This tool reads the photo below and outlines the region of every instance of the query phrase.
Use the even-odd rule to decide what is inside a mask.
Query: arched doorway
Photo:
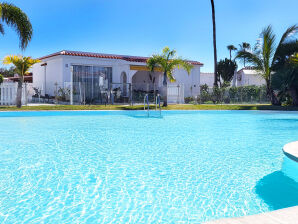
[[[127,76],[125,72],[122,72],[121,75],[121,80],[120,78],[122,85],[122,94],[123,96],[127,96],[127,87],[128,89],[127,80]]]

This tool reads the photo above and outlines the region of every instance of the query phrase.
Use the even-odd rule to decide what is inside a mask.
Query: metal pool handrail
[[[161,117],[161,111],[160,98],[160,94],[157,94],[156,99],[155,106],[155,110],[157,110],[157,104],[159,107],[160,115]]]
[[[149,105],[149,99],[148,94],[145,94],[144,99],[144,110],[146,110],[146,103],[147,105],[148,117],[149,115],[149,108],[150,110]]]

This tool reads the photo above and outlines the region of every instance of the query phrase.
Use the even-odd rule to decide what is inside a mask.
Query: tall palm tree
[[[278,91],[278,95],[282,101],[288,95],[290,95],[294,106],[298,106],[298,39],[296,42],[292,41],[281,45],[281,47],[278,53],[278,58],[272,69],[274,71],[272,75],[271,84],[273,89]]]
[[[174,69],[178,68],[182,68],[185,69],[190,75],[190,72],[193,67],[194,66],[185,60],[176,56],[176,51],[174,50],[170,50],[169,47],[165,47],[160,55],[158,54],[152,55],[147,61],[147,66],[152,73],[156,68],[160,68],[162,70],[163,74],[163,83],[164,89],[163,87],[164,92],[163,96],[164,100],[164,106],[167,106],[167,80],[169,79],[170,83],[175,81],[175,76],[174,78],[173,73]]]
[[[12,55],[10,56],[6,56],[3,60],[3,64],[12,64],[15,66],[15,70],[19,77],[17,92],[16,103],[17,107],[20,108],[22,104],[21,100],[22,98],[22,85],[24,80],[24,76],[34,64],[39,62],[39,60],[35,59],[30,58],[32,57],[16,56]]]
[[[232,51],[234,51],[238,49],[233,45],[228,45],[227,48],[229,50],[230,58],[230,62],[232,59]]]
[[[26,48],[32,37],[32,26],[26,14],[19,8],[12,4],[8,3],[0,3],[0,33],[4,35],[5,31],[4,33],[3,23],[5,23],[9,26],[15,29],[19,37],[20,41],[20,47],[23,51]]]
[[[272,26],[270,24],[268,27],[264,28],[260,35],[261,41],[257,43],[255,47],[253,52],[249,52],[244,49],[240,50],[237,54],[237,58],[245,58],[249,63],[255,67],[261,77],[263,77],[266,82],[267,90],[267,94],[271,99],[271,103],[274,105],[279,105],[280,103],[271,87],[271,79],[274,65],[278,62],[284,44],[291,42],[291,38],[294,33],[298,32],[298,26],[296,25],[291,26],[285,31],[280,40],[276,46],[276,37],[272,30]]]
[[[217,55],[216,38],[216,26],[215,15],[215,11],[214,0],[211,0],[212,14],[213,31],[213,42],[214,58],[214,87],[218,87],[218,83],[219,79],[217,72]]]
[[[239,44],[240,48],[240,51],[246,51],[250,50],[251,47],[249,43],[245,42],[242,42],[242,44]],[[244,56],[243,60],[243,64],[245,68],[245,66],[246,59]]]

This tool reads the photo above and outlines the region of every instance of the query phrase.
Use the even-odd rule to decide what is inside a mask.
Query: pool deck
[[[298,222],[298,206],[293,206],[295,207],[291,207],[274,211],[255,215],[247,216],[236,218],[231,218],[221,219],[204,223],[205,224],[297,224]]]

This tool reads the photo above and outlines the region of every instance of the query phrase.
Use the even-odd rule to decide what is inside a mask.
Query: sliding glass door
[[[110,67],[91,66],[79,65],[73,65],[73,98],[74,102],[84,104],[100,104],[105,102],[105,98],[110,88],[112,80],[112,68]]]

